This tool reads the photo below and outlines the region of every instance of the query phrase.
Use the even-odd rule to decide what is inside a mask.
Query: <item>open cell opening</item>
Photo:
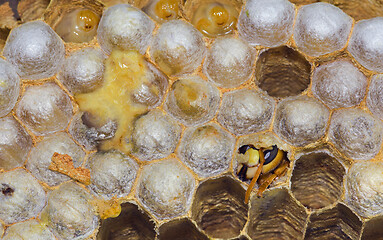
[[[362,240],[383,240],[383,227],[382,229],[383,223],[383,216],[379,216],[374,218],[373,218],[366,222],[365,225],[361,239]]]
[[[194,224],[188,219],[185,218],[183,219],[171,221],[162,225],[159,229],[159,240],[182,240],[186,239],[191,240],[208,240],[208,238],[198,230]]]
[[[271,97],[281,98],[298,95],[302,92],[307,89],[310,83],[310,76],[311,66],[310,64],[303,55],[289,47],[283,46],[282,47],[272,48],[265,51],[260,54],[256,64],[255,76],[257,85],[263,90],[267,92]]]
[[[261,198],[253,197],[251,203],[249,219],[250,219],[247,231],[250,238],[254,240],[259,239],[259,240],[268,239],[302,239],[304,228],[307,217],[307,214],[303,206],[298,204],[289,193],[287,189],[283,188],[281,189],[275,189],[265,192]]]
[[[139,210],[137,206],[133,204],[129,203],[121,204],[121,212],[119,216],[115,218],[109,218],[102,221],[97,237],[97,240],[127,240],[125,239],[134,240],[154,240],[156,234],[154,228],[155,228],[154,224],[146,214]]]
[[[192,207],[192,217],[200,228],[204,230],[209,237],[218,238],[232,238],[238,236],[240,232],[243,228],[247,220],[247,214],[248,206],[244,203],[245,191],[236,181],[229,177],[221,177],[221,178],[209,180],[202,183],[197,190]]]
[[[338,160],[324,152],[318,152],[314,153],[310,153],[302,156],[296,161],[291,180],[291,189],[295,197],[305,206],[312,209],[317,209],[325,207],[332,204],[338,200],[342,193],[343,178],[345,174],[345,170],[341,163]]]
[[[320,213],[313,213],[310,217],[305,236],[305,240],[314,239],[359,239],[362,223],[358,217],[348,208],[342,204],[337,204],[334,208],[326,210]]]

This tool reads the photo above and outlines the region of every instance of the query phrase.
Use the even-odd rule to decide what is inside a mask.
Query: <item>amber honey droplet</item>
[[[90,10],[82,10],[78,12],[77,17],[77,27],[83,31],[88,32],[96,28],[100,19],[99,16]]]
[[[164,20],[169,20],[174,19],[177,17],[179,9],[177,0],[160,0],[155,4],[154,11],[155,15],[160,18]]]

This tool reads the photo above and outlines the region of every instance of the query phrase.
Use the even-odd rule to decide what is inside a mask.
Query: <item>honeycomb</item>
[[[383,2],[376,0],[289,0],[96,0],[17,0],[1,2],[0,10],[0,239],[98,239],[159,239],[163,240],[186,239],[351,239],[372,240],[383,239],[383,87]]]

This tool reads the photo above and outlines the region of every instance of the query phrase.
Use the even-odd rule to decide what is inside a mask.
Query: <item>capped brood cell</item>
[[[55,239],[55,237],[51,231],[43,224],[38,221],[38,220],[33,219],[23,222],[17,223],[8,227],[4,236],[2,239],[5,240],[20,240],[24,239],[37,240],[51,240]]]

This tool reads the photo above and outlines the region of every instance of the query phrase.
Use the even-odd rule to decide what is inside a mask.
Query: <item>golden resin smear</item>
[[[147,74],[149,70],[143,56],[134,51],[130,51],[114,50],[106,61],[105,68],[104,81],[102,87],[92,92],[76,95],[75,98],[81,110],[89,113],[95,117],[95,125],[101,126],[109,120],[117,122],[117,128],[114,138],[103,141],[99,146],[101,150],[118,149],[125,153],[129,153],[132,147],[129,141],[133,128],[134,121],[138,116],[143,114],[147,111],[147,107],[133,102],[132,94],[144,84],[148,84]]]
[[[121,212],[121,206],[117,199],[115,197],[109,200],[103,200],[99,199],[91,201],[91,204],[96,207],[97,212],[101,219],[114,218],[119,216]]]

